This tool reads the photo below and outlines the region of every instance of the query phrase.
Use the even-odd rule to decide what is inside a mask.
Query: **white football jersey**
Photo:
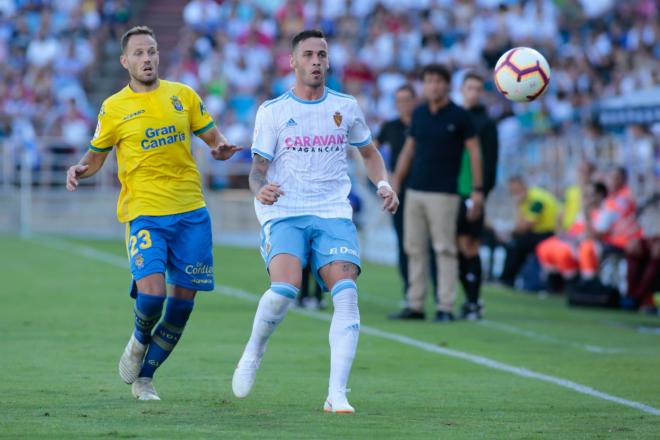
[[[255,199],[255,211],[262,225],[271,219],[307,215],[313,215],[324,218],[352,218],[352,210],[348,197],[351,186],[348,174],[347,145],[362,147],[371,144],[371,134],[363,114],[354,97],[339,93],[326,87],[322,98],[312,101],[306,101],[299,98],[291,90],[277,98],[263,103],[257,113],[251,151],[271,161],[267,175],[268,182],[279,184],[284,193],[274,205],[265,205]]]

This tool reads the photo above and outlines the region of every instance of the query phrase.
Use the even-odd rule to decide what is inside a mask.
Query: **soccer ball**
[[[544,93],[550,81],[551,71],[546,59],[536,50],[525,47],[512,48],[502,55],[495,66],[494,78],[497,89],[509,100],[517,102],[528,102],[534,100]]]

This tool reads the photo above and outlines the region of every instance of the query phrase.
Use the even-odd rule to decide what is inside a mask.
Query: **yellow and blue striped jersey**
[[[191,136],[201,134],[213,127],[214,123],[199,96],[189,87],[180,83],[160,80],[159,87],[150,92],[136,93],[128,86],[105,100],[99,113],[97,127],[89,148],[94,151],[105,152],[117,147],[118,172],[121,188],[117,208],[117,215],[120,222],[127,222],[141,215],[170,215],[194,210],[205,206],[201,185],[201,177],[191,152]]]

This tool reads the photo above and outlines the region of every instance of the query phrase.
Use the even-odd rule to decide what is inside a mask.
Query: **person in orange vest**
[[[596,236],[604,243],[605,247],[617,252],[622,252],[630,243],[641,238],[641,228],[636,218],[636,203],[633,195],[627,184],[627,174],[624,168],[616,167],[608,173],[608,186],[609,194],[604,203],[603,209],[594,225]]]
[[[598,270],[599,262],[599,243],[593,239],[594,235],[593,223],[598,219],[599,212],[607,195],[607,189],[603,183],[596,182],[584,187],[583,202],[583,209],[577,214],[574,222],[567,228],[566,232],[546,239],[539,244],[536,249],[537,257],[545,273],[559,273],[566,280],[576,281],[578,277],[584,280],[593,279]]]

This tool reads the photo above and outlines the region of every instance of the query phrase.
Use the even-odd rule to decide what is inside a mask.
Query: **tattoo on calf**
[[[337,261],[330,264],[337,265],[341,265],[341,269],[344,274],[350,277],[358,275],[358,268],[354,263],[346,262],[341,262]]]

